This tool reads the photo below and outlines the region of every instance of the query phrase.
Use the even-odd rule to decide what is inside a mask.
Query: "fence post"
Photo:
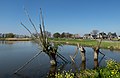
[[[99,47],[95,47],[93,48],[94,52],[94,60],[98,60],[99,51]]]
[[[80,49],[81,57],[82,57],[82,61],[85,61],[86,59],[85,50],[83,46],[82,46],[78,49]]]
[[[99,65],[98,60],[94,60],[94,68],[96,69]]]
[[[86,69],[86,61],[82,61],[81,67],[81,71],[82,70]]]

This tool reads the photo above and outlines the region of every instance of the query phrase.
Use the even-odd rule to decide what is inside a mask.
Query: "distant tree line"
[[[0,38],[29,38],[29,36],[25,35],[19,35],[12,33],[4,33],[6,34],[0,33]]]
[[[51,38],[52,35],[51,32],[45,31],[47,37],[50,38]],[[31,38],[33,34],[36,38],[38,34],[39,35],[41,34],[39,33],[35,34],[37,33],[33,33],[31,36]]]
[[[29,38],[33,36],[24,35],[22,35],[11,33],[0,33],[0,38]],[[45,34],[46,32],[47,37],[49,37],[50,39],[51,35],[52,37],[51,32],[46,31]],[[33,33],[32,34],[37,37],[37,34]],[[38,35],[40,35],[39,32]]]
[[[68,32],[66,33],[64,32],[60,34],[61,33],[57,32],[53,34],[53,37],[56,38],[80,38],[80,35],[78,34],[72,34]]]
[[[112,33],[113,32],[104,33],[106,32],[100,32],[99,34],[99,30],[91,30],[93,31],[88,34],[84,34],[83,38],[82,36],[81,38],[79,34],[72,34],[68,32],[66,33],[67,32],[63,32],[61,33],[57,32],[53,34],[50,33],[52,32],[45,31],[45,33],[46,33],[48,38],[52,38],[50,37],[57,38],[72,38],[76,39],[80,38],[87,39],[99,39],[97,38],[110,39],[111,40],[113,38],[117,38],[120,36],[117,36],[116,32]],[[0,38],[29,38],[33,36],[21,35],[20,35],[12,33],[0,33]],[[36,36],[38,35],[34,33],[32,34],[35,36]],[[37,34],[39,35],[41,34],[39,33]]]

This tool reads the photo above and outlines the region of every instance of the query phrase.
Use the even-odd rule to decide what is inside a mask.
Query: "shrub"
[[[82,70],[76,73],[74,73],[70,71],[66,72],[67,71],[63,71],[61,74],[60,72],[56,73],[55,77],[58,78],[120,78],[120,63],[118,63],[114,60],[110,59],[112,60],[107,60],[106,63],[107,63],[106,67],[102,68],[94,69],[95,70],[91,69],[93,70],[85,69],[87,70]]]

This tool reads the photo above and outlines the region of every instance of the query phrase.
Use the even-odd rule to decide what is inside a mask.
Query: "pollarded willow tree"
[[[57,65],[57,61],[56,58],[58,57],[64,61],[64,62],[68,62],[68,60],[58,52],[58,46],[60,46],[53,43],[48,40],[48,36],[45,29],[44,22],[42,14],[42,11],[40,7],[40,21],[41,21],[39,25],[40,26],[39,29],[39,33],[36,28],[36,27],[32,21],[26,9],[24,9],[26,14],[27,15],[29,20],[33,27],[36,33],[35,34],[31,34],[33,33],[21,22],[21,24],[31,35],[34,41],[36,41],[38,43],[42,53],[43,52],[44,52],[49,56],[51,65]]]

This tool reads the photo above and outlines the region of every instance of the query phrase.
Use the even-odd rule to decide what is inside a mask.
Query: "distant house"
[[[84,34],[83,39],[91,39],[91,34]]]
[[[116,33],[113,33],[109,32],[108,35],[109,40],[110,39],[114,38],[118,38]]]
[[[84,34],[83,39],[96,39],[97,37],[97,35],[88,34]]]
[[[101,38],[106,39],[109,37],[105,34],[107,33],[102,32],[98,34],[97,37],[97,38]]]
[[[97,39],[97,35],[91,35],[91,39]]]
[[[5,34],[3,34],[2,37],[5,38],[8,36]]]
[[[120,40],[120,36],[118,36],[119,41]]]
[[[72,37],[76,39],[79,39],[80,37],[80,35],[78,34],[74,34]]]
[[[2,33],[0,33],[0,38],[2,38]]]

